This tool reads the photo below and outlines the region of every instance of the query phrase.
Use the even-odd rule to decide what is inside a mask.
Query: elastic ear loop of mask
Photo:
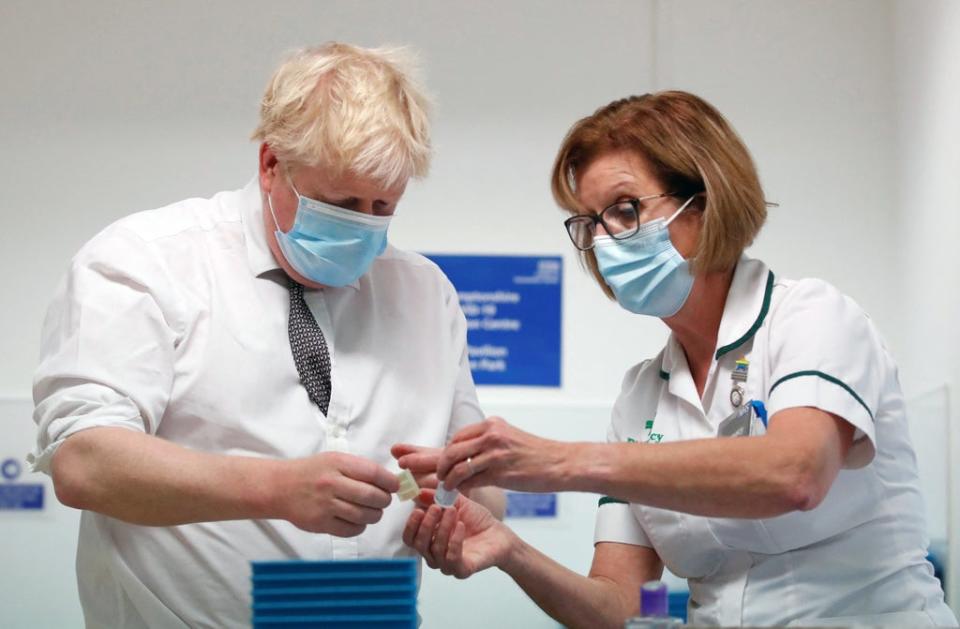
[[[272,203],[272,197],[269,193],[267,197],[270,211],[276,227],[278,231],[282,231],[280,227],[273,208]],[[301,196],[295,187],[293,183],[288,170],[284,167],[285,176],[291,188],[298,197],[298,205],[300,200]]]
[[[697,195],[693,195],[682,205],[680,207],[664,224],[664,227],[666,227],[682,212],[686,209],[696,196]]]
[[[267,194],[268,205],[277,230],[283,232],[280,228],[272,205],[272,201],[271,194]]]

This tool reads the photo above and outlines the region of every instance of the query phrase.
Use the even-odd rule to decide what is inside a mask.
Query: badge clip
[[[732,386],[730,396],[731,404],[738,409],[743,403],[744,399],[744,389],[739,384],[747,381],[749,369],[749,362],[745,357],[736,361],[733,371],[731,373]]]

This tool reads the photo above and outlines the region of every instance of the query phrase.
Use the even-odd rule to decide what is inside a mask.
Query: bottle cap
[[[400,485],[397,494],[401,501],[412,499],[419,495],[420,489],[413,475],[408,469],[405,469],[396,475]]]
[[[668,616],[668,592],[667,585],[661,581],[648,581],[642,585],[640,595],[640,614],[643,616],[664,617]]]
[[[435,498],[434,502],[440,506],[446,508],[454,506],[460,493],[455,489],[449,490],[445,488],[442,481],[438,486],[435,492]]]

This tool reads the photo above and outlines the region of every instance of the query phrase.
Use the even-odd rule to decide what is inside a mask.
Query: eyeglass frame
[[[596,225],[600,224],[608,235],[615,240],[623,240],[636,234],[641,227],[639,206],[641,202],[666,197],[677,197],[677,192],[667,192],[658,194],[636,197],[616,202],[606,207],[597,214],[578,214],[565,219],[564,224],[569,238],[576,248],[581,251],[588,251],[596,245],[592,239],[589,247],[583,248],[578,245],[571,231],[571,225],[583,222],[584,216],[592,221],[592,230],[595,231]],[[616,235],[612,233],[603,217],[605,213],[615,207],[623,205],[625,203],[631,205],[637,219],[637,226],[631,230],[627,230]]]

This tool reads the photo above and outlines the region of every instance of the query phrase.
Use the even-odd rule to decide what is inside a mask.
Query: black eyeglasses
[[[564,223],[569,236],[575,247],[582,251],[586,251],[594,247],[594,236],[597,224],[601,224],[608,235],[617,240],[625,239],[637,233],[641,224],[639,216],[650,213],[649,202],[661,198],[675,196],[675,193],[662,193],[630,199],[612,204],[604,209],[598,214],[582,214],[569,217]]]

